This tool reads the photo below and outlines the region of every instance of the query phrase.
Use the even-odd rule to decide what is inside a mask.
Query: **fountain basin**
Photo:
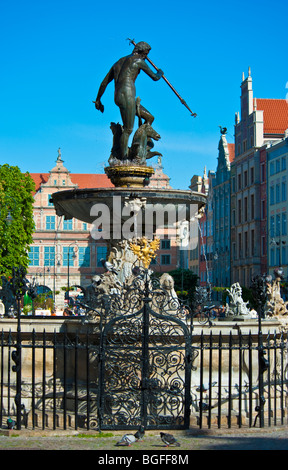
[[[62,216],[66,219],[70,219],[74,217],[80,220],[91,224],[95,219],[95,215],[91,214],[92,207],[96,204],[104,204],[114,213],[116,209],[119,216],[119,208],[122,210],[127,200],[145,200],[146,204],[167,206],[170,205],[171,209],[185,206],[186,214],[188,221],[190,216],[191,206],[198,209],[198,210],[206,204],[206,195],[201,193],[185,190],[145,188],[137,188],[132,187],[128,188],[95,188],[66,190],[55,193],[51,196],[57,215]],[[127,216],[122,216],[123,222]]]

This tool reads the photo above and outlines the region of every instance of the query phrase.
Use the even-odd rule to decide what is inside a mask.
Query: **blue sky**
[[[260,98],[285,98],[288,92],[287,29],[287,0],[265,1],[252,0],[214,2],[197,0],[141,2],[53,0],[1,0],[0,11],[1,71],[0,76],[0,164],[18,165],[22,171],[47,172],[53,167],[60,147],[65,166],[73,173],[102,173],[110,155],[112,136],[109,126],[111,121],[121,122],[119,111],[113,101],[114,87],[111,83],[102,99],[105,109],[102,115],[93,105],[100,83],[114,62],[133,50],[126,38],[149,42],[152,48],[149,56],[198,116],[194,119],[163,80],[154,82],[142,72],[136,81],[136,88],[142,104],[155,116],[154,127],[161,135],[161,141],[155,143],[155,149],[163,154],[164,171],[170,176],[173,188],[187,189],[194,174],[203,175],[204,166],[209,170],[216,170],[220,125],[228,128],[227,141],[233,143],[235,112],[240,111],[240,88],[243,71],[247,77],[249,65],[252,73],[254,96]]]

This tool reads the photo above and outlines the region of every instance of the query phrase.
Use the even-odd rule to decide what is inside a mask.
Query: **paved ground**
[[[117,455],[130,456],[135,459],[139,450],[139,456],[146,454],[165,455],[178,455],[180,449],[183,460],[177,463],[186,463],[183,456],[188,455],[187,460],[191,455],[191,451],[202,450],[288,450],[288,427],[259,430],[254,429],[245,431],[239,430],[219,433],[215,432],[204,434],[173,432],[173,434],[180,442],[180,447],[164,447],[158,432],[151,432],[147,431],[143,441],[135,443],[132,447],[120,447],[114,446],[124,433],[103,432],[102,436],[97,433],[83,434],[70,433],[68,436],[56,431],[44,434],[40,432],[27,433],[26,431],[14,431],[7,435],[0,435],[0,451],[9,450],[65,451],[69,450],[84,451],[98,451],[98,459],[106,455],[106,459],[111,455],[115,455],[112,451],[118,451]],[[152,463],[174,463],[164,460],[169,457],[163,456],[161,461]],[[111,461],[105,464],[115,463]],[[97,463],[105,463],[100,461]]]

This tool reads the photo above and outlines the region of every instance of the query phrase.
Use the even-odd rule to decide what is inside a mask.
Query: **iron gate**
[[[100,429],[111,428],[130,428],[143,424],[146,429],[160,428],[188,428],[190,412],[190,389],[192,358],[191,333],[188,323],[189,312],[181,307],[178,299],[159,286],[152,285],[146,272],[142,277],[138,278],[122,296],[111,299],[107,298],[105,306],[105,322],[101,342],[101,351],[99,409],[99,425]]]
[[[191,342],[188,327],[180,319],[155,312],[150,306],[151,298],[145,298],[143,308],[135,314],[118,317],[108,323],[104,328],[102,350],[102,362],[100,376],[101,387],[100,396],[100,413],[99,417],[101,429],[127,426],[131,427],[142,424],[147,428],[184,428],[189,427],[191,361]]]

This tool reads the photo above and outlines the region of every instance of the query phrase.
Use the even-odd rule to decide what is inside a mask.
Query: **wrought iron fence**
[[[0,349],[0,426],[52,429],[130,429],[143,425],[148,429],[186,429],[190,427],[242,427],[284,425],[287,421],[287,333],[279,326],[275,333],[262,332],[262,308],[251,332],[244,334],[233,321],[229,329],[221,333],[221,321],[214,327],[209,323],[204,327],[193,317],[203,296],[196,297],[193,312],[176,298],[167,277],[165,286],[150,278],[147,269],[119,292],[116,284],[113,293],[101,293],[90,306],[90,316],[86,323],[79,320],[61,320],[61,327],[52,332],[38,329],[20,329],[25,320],[21,318],[19,304],[23,289],[22,276],[14,276],[14,290],[18,305],[17,328],[12,331],[2,330]],[[259,289],[261,301],[265,287],[264,282]]]
[[[210,335],[205,337],[203,330],[196,347],[199,352],[199,360],[196,371],[192,377],[191,400],[191,424],[202,428],[206,426],[219,428],[236,426],[241,427],[267,426],[288,424],[287,411],[287,333],[277,332],[266,334],[259,344],[259,336],[250,332],[245,335],[240,332],[232,332],[224,339],[221,332],[215,335],[211,329]]]
[[[21,364],[17,357],[17,333],[1,331],[0,372],[1,376],[0,399],[0,427],[6,427],[8,417],[13,419],[17,428],[26,427],[34,429],[123,429],[135,427],[142,421],[145,402],[148,415],[146,423],[147,428],[220,428],[287,425],[287,334],[277,332],[265,335],[263,342],[265,361],[263,365],[259,356],[259,336],[250,332],[246,335],[234,331],[227,335],[204,328],[199,335],[196,329],[191,337],[192,362],[182,347],[182,339],[177,339],[178,343],[166,341],[167,348],[161,351],[153,344],[150,353],[153,357],[148,364],[149,373],[144,380],[141,376],[141,349],[135,341],[141,341],[141,336],[126,345],[119,344],[119,338],[114,331],[106,330],[110,342],[103,342],[99,331],[92,331],[88,326],[85,333],[83,326],[79,333],[71,333],[67,327],[60,332],[33,331],[29,333],[21,333]],[[188,415],[184,408],[185,401],[189,400]],[[20,367],[21,386],[16,384]],[[111,347],[111,341],[116,341],[118,348]],[[191,376],[184,371],[191,366]]]

